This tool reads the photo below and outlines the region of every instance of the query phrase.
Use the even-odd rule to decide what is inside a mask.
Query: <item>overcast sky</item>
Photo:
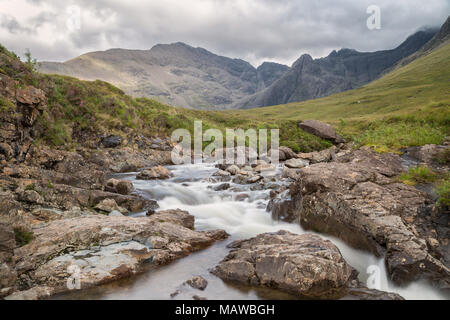
[[[199,46],[218,54],[246,60],[257,66],[263,61],[273,61],[291,65],[302,53],[308,53],[315,57],[327,56],[332,50],[344,47],[365,51],[371,51],[396,47],[409,35],[425,26],[440,26],[450,13],[450,0],[444,0],[232,0],[68,0],[0,0],[0,42],[21,56],[29,48],[33,56],[40,60],[64,61],[90,51],[105,50],[110,48],[149,49],[158,43],[184,42],[193,46]],[[368,5],[378,5],[381,10],[381,30],[368,30],[366,21],[369,16],[366,12]]]

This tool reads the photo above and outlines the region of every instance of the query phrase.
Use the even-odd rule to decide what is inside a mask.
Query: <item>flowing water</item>
[[[234,240],[249,238],[261,233],[278,231],[282,229],[299,234],[306,233],[299,224],[274,221],[266,210],[270,190],[252,190],[249,186],[230,183],[231,188],[224,191],[214,191],[213,187],[222,183],[211,182],[209,178],[217,169],[211,164],[199,164],[168,167],[174,174],[174,178],[164,181],[152,181],[134,180],[135,174],[124,174],[119,178],[131,180],[139,193],[146,197],[157,200],[161,210],[182,208],[195,216],[197,230],[223,229],[230,234],[230,238],[168,265],[125,280],[87,290],[72,292],[54,297],[58,299],[171,299],[170,294],[178,290],[180,292],[172,299],[192,299],[194,294],[210,299],[295,299],[295,297],[269,289],[262,289],[228,284],[211,274],[209,270],[225,257],[229,250],[225,246]],[[450,298],[426,283],[414,283],[406,287],[397,287],[388,280],[384,261],[368,253],[351,248],[338,239],[329,236],[321,235],[337,245],[348,263],[360,272],[360,280],[365,283],[368,278],[375,279],[376,274],[369,275],[367,270],[379,270],[379,290],[396,292],[408,299],[448,299]],[[204,292],[193,289],[182,283],[196,275],[203,276],[209,283]],[[242,202],[243,194],[247,195]]]

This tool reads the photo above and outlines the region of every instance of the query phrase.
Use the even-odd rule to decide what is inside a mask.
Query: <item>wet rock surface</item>
[[[50,287],[53,293],[69,290],[66,285],[74,271],[78,273],[81,288],[86,288],[130,276],[154,266],[163,265],[210,245],[214,242],[225,239],[228,235],[222,230],[203,232],[193,231],[194,218],[185,211],[177,210],[159,212],[148,218],[110,217],[99,215],[54,221],[43,227],[34,230],[35,239],[28,244],[15,250],[16,269],[18,273],[18,288],[25,293],[16,293],[11,298],[26,294],[27,290],[44,286]]]
[[[304,228],[337,236],[356,248],[368,250],[378,255],[386,254],[386,262],[390,275],[395,282],[402,284],[425,278],[434,282],[442,288],[449,288],[450,274],[449,265],[445,253],[448,247],[448,238],[437,235],[448,234],[448,226],[431,217],[430,213],[434,204],[430,203],[425,193],[413,187],[398,182],[393,178],[404,170],[400,157],[393,154],[378,154],[368,149],[362,149],[337,158],[335,162],[315,164],[299,170],[299,178],[290,188],[290,199],[283,205],[289,208],[292,220],[298,219]],[[441,216],[445,213],[434,213]]]
[[[203,277],[199,276],[196,276],[186,281],[186,285],[187,284],[193,288],[196,289],[203,290],[201,291],[205,290],[208,285],[208,283]]]
[[[254,286],[261,286],[273,288],[290,293],[303,298],[341,298],[348,294],[348,288],[358,284],[356,279],[357,273],[352,267],[347,264],[336,246],[329,241],[312,234],[297,235],[286,231],[262,234],[250,239],[237,241],[229,245],[231,250],[228,256],[216,267],[211,272],[215,275],[226,280]]]

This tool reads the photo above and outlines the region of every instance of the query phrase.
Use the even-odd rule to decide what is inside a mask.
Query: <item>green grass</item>
[[[15,239],[16,243],[19,247],[21,247],[29,243],[33,240],[34,236],[33,232],[28,231],[22,228],[14,228]]]
[[[398,179],[402,182],[409,185],[423,184],[427,184],[435,182],[439,179],[439,175],[429,168],[425,166],[416,166],[418,167],[413,167],[408,170],[408,172],[401,174]]]
[[[445,179],[445,180],[438,184],[436,190],[439,196],[439,203],[444,206],[449,207],[450,207],[450,179]]]
[[[243,120],[254,121],[263,120],[270,123],[278,121],[316,119],[330,123],[342,134],[347,138],[353,139],[364,145],[373,145],[380,151],[396,151],[407,146],[417,146],[429,143],[441,143],[446,136],[450,135],[450,44],[438,50],[388,74],[381,78],[361,88],[337,94],[324,98],[296,103],[247,110],[229,111],[224,112],[231,118],[238,118]]]
[[[280,145],[288,146],[296,151],[306,152],[328,148],[330,143],[305,132],[297,127],[300,120],[315,119],[331,123],[345,138],[356,141],[358,145],[373,145],[377,151],[396,151],[409,146],[418,146],[430,143],[440,144],[450,133],[450,44],[436,51],[388,74],[381,78],[361,88],[333,95],[325,98],[291,104],[246,110],[213,111],[195,110],[171,107],[154,100],[143,98],[135,99],[127,95],[121,90],[103,81],[81,81],[71,77],[56,75],[44,75],[29,71],[26,67],[15,70],[11,61],[18,57],[0,46],[0,71],[16,79],[19,86],[33,85],[45,91],[48,98],[48,107],[39,117],[36,131],[36,143],[43,142],[50,145],[72,148],[78,143],[83,143],[86,135],[114,134],[126,137],[131,131],[148,136],[170,136],[173,130],[180,128],[188,129],[192,133],[194,120],[203,120],[203,131],[212,128],[218,128],[224,132],[225,128],[268,128],[280,128]],[[0,102],[1,112],[12,107],[3,98]]]

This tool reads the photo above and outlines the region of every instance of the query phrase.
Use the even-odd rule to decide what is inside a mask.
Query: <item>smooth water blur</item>
[[[269,198],[269,190],[251,191],[248,186],[236,185],[230,182],[231,189],[223,191],[215,191],[211,188],[222,183],[212,183],[208,178],[217,170],[212,164],[198,164],[168,167],[174,174],[174,178],[164,181],[152,181],[134,180],[135,174],[123,174],[120,178],[131,180],[139,193],[146,197],[157,200],[161,210],[172,209],[183,209],[195,216],[197,230],[223,229],[231,235],[229,239],[163,267],[132,278],[88,290],[66,294],[56,297],[67,299],[170,299],[170,294],[178,290],[181,292],[173,299],[191,299],[194,294],[211,299],[294,299],[290,295],[269,289],[252,288],[227,284],[208,272],[228,254],[227,244],[237,239],[244,239],[255,236],[261,233],[285,230],[298,234],[306,233],[299,224],[274,221],[265,209]],[[414,283],[407,287],[400,288],[393,285],[388,279],[384,260],[362,251],[353,249],[338,239],[329,236],[321,235],[322,237],[330,240],[337,245],[348,263],[360,272],[360,280],[364,282],[372,275],[367,273],[369,266],[377,266],[379,271],[379,290],[396,292],[408,299],[449,299],[426,283]],[[183,284],[186,280],[197,275],[203,276],[209,283],[205,291],[195,290]],[[241,194],[249,195],[245,201],[236,201],[236,197]]]

